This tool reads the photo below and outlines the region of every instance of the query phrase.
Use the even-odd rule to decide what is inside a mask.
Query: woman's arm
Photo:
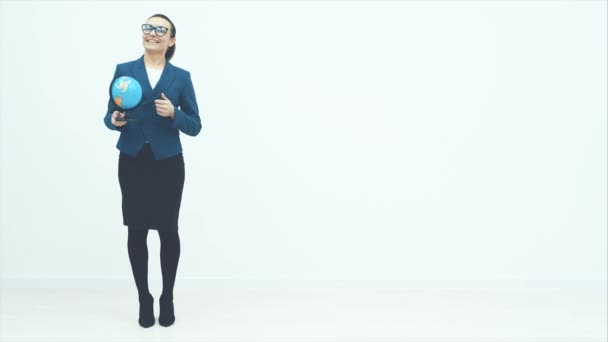
[[[186,134],[192,136],[196,136],[201,130],[202,126],[195,94],[190,73],[187,71],[187,77],[186,84],[180,95],[180,107],[174,109],[174,117],[172,120],[172,126]]]

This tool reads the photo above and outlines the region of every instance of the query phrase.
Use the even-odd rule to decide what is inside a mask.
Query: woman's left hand
[[[165,95],[164,93],[161,93],[161,99],[159,99],[155,100],[156,111],[158,115],[172,119],[173,119],[175,114],[174,109],[174,107],[171,102]]]

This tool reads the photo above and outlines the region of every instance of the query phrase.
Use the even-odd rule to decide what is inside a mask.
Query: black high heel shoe
[[[167,327],[173,324],[175,320],[174,312],[173,297],[168,297],[161,295],[159,301],[160,312],[159,317],[159,324],[162,326]]]
[[[143,297],[144,298],[139,298],[139,319],[138,321],[140,326],[147,328],[153,326],[155,323],[154,309],[153,308],[154,299],[152,295],[148,293],[148,295]]]

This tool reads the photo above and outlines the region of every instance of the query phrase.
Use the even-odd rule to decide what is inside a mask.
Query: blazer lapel
[[[133,71],[134,77],[140,84],[142,88],[142,99],[140,104],[144,104],[150,102],[154,100],[153,95],[153,90],[151,87],[147,74],[145,67],[144,61],[143,56],[135,62],[135,66]]]

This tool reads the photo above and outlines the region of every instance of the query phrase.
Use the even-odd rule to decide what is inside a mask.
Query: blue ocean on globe
[[[114,102],[117,106],[123,109],[130,109],[138,105],[141,100],[142,96],[142,88],[138,81],[131,77],[127,76],[123,76],[116,79],[113,83],[111,89],[111,95]]]

